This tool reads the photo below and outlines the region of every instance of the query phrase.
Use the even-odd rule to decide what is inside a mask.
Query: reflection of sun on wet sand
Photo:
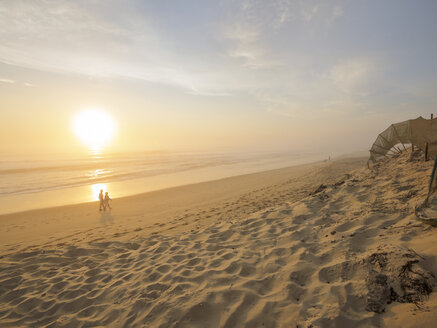
[[[378,165],[368,171],[362,159],[342,160],[271,171],[176,188],[115,200],[113,212],[99,213],[95,203],[29,212],[1,217],[0,322],[2,327],[31,326],[77,327],[88,326],[117,327],[342,327],[394,327],[431,326],[436,318],[437,298],[433,292],[437,249],[435,229],[414,219],[413,206],[425,197],[431,162],[409,161],[409,153]]]

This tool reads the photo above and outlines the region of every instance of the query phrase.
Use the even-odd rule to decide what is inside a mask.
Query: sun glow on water
[[[94,153],[99,153],[103,147],[109,144],[115,136],[116,130],[116,126],[115,122],[111,116],[103,111],[95,110],[84,110],[76,115],[73,124],[73,129],[77,137]]]
[[[92,196],[91,196],[93,201],[95,201],[99,200],[99,196],[100,190],[104,190],[103,191],[104,194],[107,190],[107,187],[105,183],[97,183],[99,184],[95,184],[91,185],[91,188]]]

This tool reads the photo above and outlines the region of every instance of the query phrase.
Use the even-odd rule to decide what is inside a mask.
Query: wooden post
[[[425,161],[428,161],[428,142],[426,142],[425,145]]]
[[[426,145],[427,149],[426,147],[426,160],[430,159],[428,157],[428,142]],[[432,123],[433,117],[433,113],[431,113],[431,122],[430,120],[431,124],[431,130],[432,128]],[[436,158],[437,160],[437,157]]]

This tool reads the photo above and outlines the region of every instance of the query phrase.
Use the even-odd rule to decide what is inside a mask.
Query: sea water
[[[112,198],[120,197],[182,185],[212,180],[249,173],[257,172],[317,161],[327,157],[320,155],[281,153],[199,153],[177,152],[142,152],[140,153],[108,154],[91,154],[84,156],[45,157],[41,156],[30,158],[3,158],[0,162],[0,214],[23,211],[32,209],[95,201],[100,190],[108,191]]]

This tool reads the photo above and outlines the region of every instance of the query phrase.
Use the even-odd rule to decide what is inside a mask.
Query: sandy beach
[[[437,318],[437,296],[433,292],[437,267],[436,229],[416,220],[413,207],[425,199],[432,164],[405,152],[401,156],[383,161],[369,169],[365,166],[366,158],[347,158],[269,171],[162,190],[114,200],[112,212],[99,212],[97,202],[37,210],[0,216],[0,327],[430,327]]]
[[[275,0],[195,1],[13,0],[0,3],[0,328],[404,328],[437,327],[437,180],[437,143],[437,47],[435,41],[437,1],[309,1]],[[105,204],[113,208],[98,210]]]

